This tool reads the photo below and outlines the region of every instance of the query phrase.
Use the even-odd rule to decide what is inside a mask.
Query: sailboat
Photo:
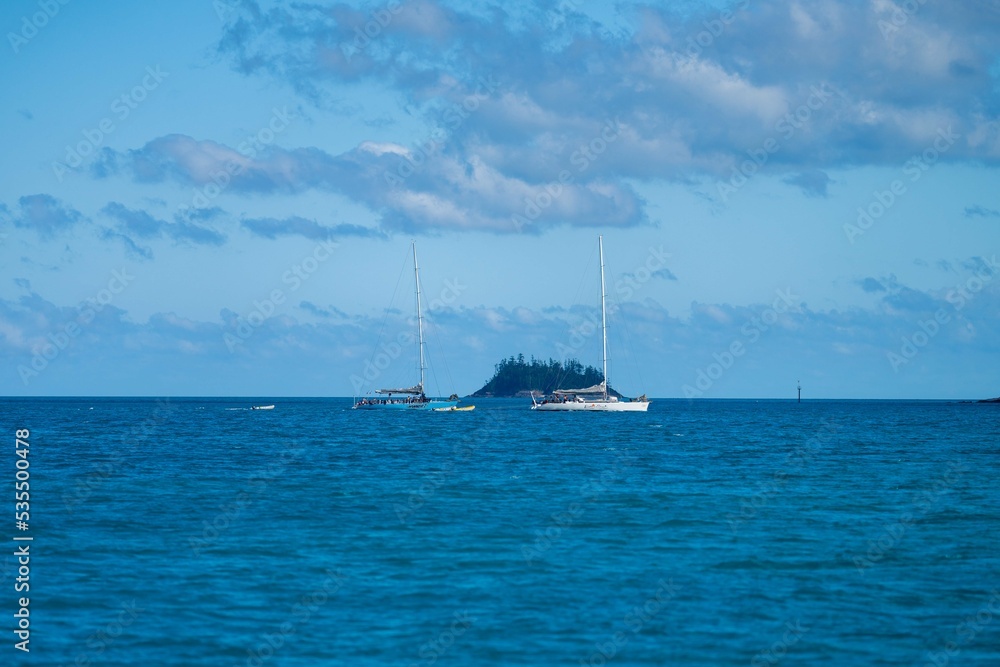
[[[379,389],[375,392],[379,397],[361,398],[355,402],[353,409],[365,409],[370,410],[387,409],[430,410],[456,408],[459,398],[454,394],[446,400],[426,397],[424,389],[426,365],[425,361],[419,271],[414,241],[412,245],[416,299],[416,317],[418,340],[419,382],[412,387]]]
[[[547,397],[541,402],[537,402],[532,394],[532,410],[542,411],[645,412],[649,406],[649,402],[645,395],[633,400],[620,400],[615,396],[609,394],[607,379],[607,330],[605,277],[603,253],[603,237],[599,235],[599,251],[600,259],[603,356],[603,379],[599,384],[580,389],[556,389],[551,396]]]

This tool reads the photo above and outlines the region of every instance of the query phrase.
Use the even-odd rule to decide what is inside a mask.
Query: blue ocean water
[[[30,428],[30,530],[17,531],[9,499],[0,599],[4,627],[0,663],[51,665],[917,665],[1000,665],[1000,406],[944,402],[812,401],[654,401],[646,414],[534,413],[525,400],[479,400],[469,413],[354,412],[346,399],[80,399],[3,399],[0,409],[10,442],[0,480],[10,490],[15,477],[14,430]],[[17,568],[12,537],[30,535],[30,655],[14,650]],[[274,411],[249,411],[249,404],[275,403]]]

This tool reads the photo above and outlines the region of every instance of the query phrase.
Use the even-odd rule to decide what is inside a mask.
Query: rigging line
[[[608,338],[606,355],[608,371],[604,379],[606,387],[610,390],[611,385],[610,378],[615,375],[617,356],[615,352],[615,343],[618,339],[619,333],[616,329],[616,321],[614,318],[616,302],[614,301],[616,298],[612,291],[606,292],[606,298],[610,296],[612,311],[606,316],[607,324],[606,330]],[[614,274],[610,270],[605,259],[605,271],[610,277],[614,286]]]
[[[443,396],[440,389],[440,385],[437,378],[436,369],[437,364],[431,364],[429,358],[424,361],[431,373],[437,394]],[[454,385],[442,346],[439,358],[445,369],[448,380],[452,389],[454,389]],[[424,315],[424,319],[432,326],[435,324],[434,320]],[[421,293],[426,293],[423,289],[422,279],[419,279]],[[439,343],[436,337],[432,345],[438,346]],[[428,338],[426,334],[430,326],[425,329],[425,338]],[[429,340],[425,340],[425,346],[428,346]]]
[[[583,305],[580,297],[595,257],[598,251],[596,248],[592,248],[591,252],[583,271],[583,274],[578,284],[576,292],[571,303],[573,305]],[[561,363],[562,372],[557,374],[556,381],[554,388],[557,389],[562,388],[562,382],[567,376],[569,372],[568,364],[569,358],[556,359]],[[577,362],[582,354],[586,339],[580,349],[576,350],[574,358]],[[588,364],[583,368],[585,369],[592,364]],[[572,331],[572,326],[569,331]]]
[[[595,254],[597,253],[597,249],[592,249],[589,257],[584,267],[583,274],[577,287],[577,290],[571,302],[573,305],[582,304],[580,297],[583,288],[592,266]]]
[[[451,390],[449,393],[454,393],[455,386],[444,352],[444,348],[442,343],[435,339],[434,344],[439,350],[440,354],[437,358],[441,360],[441,363],[444,367],[446,376]],[[435,385],[439,394],[443,396],[437,378],[434,366],[431,367],[431,372],[434,377]]]
[[[621,323],[625,334],[625,342],[639,381],[639,385],[645,394],[646,386],[641,373],[641,369],[637,361],[637,357],[628,326],[627,319],[624,314],[624,304],[618,300],[617,289],[614,293],[615,302],[617,306],[617,312],[621,314],[618,319]],[[614,280],[614,273],[612,275]]]
[[[385,313],[373,351],[368,361],[370,365],[373,365],[374,359],[378,351],[378,347],[385,329],[389,315],[391,311],[403,275],[407,266],[408,260],[405,258],[391,299]]]
[[[437,363],[432,364],[428,363],[431,377],[435,387],[435,393],[440,396],[444,397],[445,395],[440,388],[440,383],[437,377],[436,369]],[[444,365],[447,377],[453,389],[454,385],[450,375],[444,353],[442,348],[440,349],[441,354],[436,358],[441,360],[442,365]],[[439,347],[436,339],[433,344],[435,348]]]
[[[625,316],[624,309],[624,304],[619,304],[618,312],[620,313],[619,320],[622,326],[621,327],[624,333],[624,343],[639,382],[639,386],[644,394],[647,386],[642,376],[641,366],[638,363],[638,357],[628,324],[628,320]]]

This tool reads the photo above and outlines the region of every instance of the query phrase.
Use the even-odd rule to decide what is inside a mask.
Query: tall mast
[[[601,275],[601,291],[602,325],[603,351],[602,357],[603,363],[604,391],[604,398],[607,399],[608,395],[608,385],[607,352],[607,330],[605,300],[606,300],[605,289],[605,280],[603,250],[603,237],[599,235],[599,248]]]
[[[417,258],[415,250],[415,241],[412,241],[412,246],[414,266],[416,297],[417,327],[418,329],[418,348],[420,381],[419,385],[422,392],[424,388],[424,374],[425,370],[424,353],[424,345],[422,333],[422,323],[419,276]]]

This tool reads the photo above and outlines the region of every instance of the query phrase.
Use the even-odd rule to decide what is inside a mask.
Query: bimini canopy
[[[382,394],[401,394],[420,395],[424,393],[422,384],[419,384],[409,388],[381,389],[377,390],[377,393]]]
[[[606,386],[604,382],[587,388],[575,389],[559,389],[554,391],[553,393],[559,395],[577,395],[604,394],[606,391]]]

